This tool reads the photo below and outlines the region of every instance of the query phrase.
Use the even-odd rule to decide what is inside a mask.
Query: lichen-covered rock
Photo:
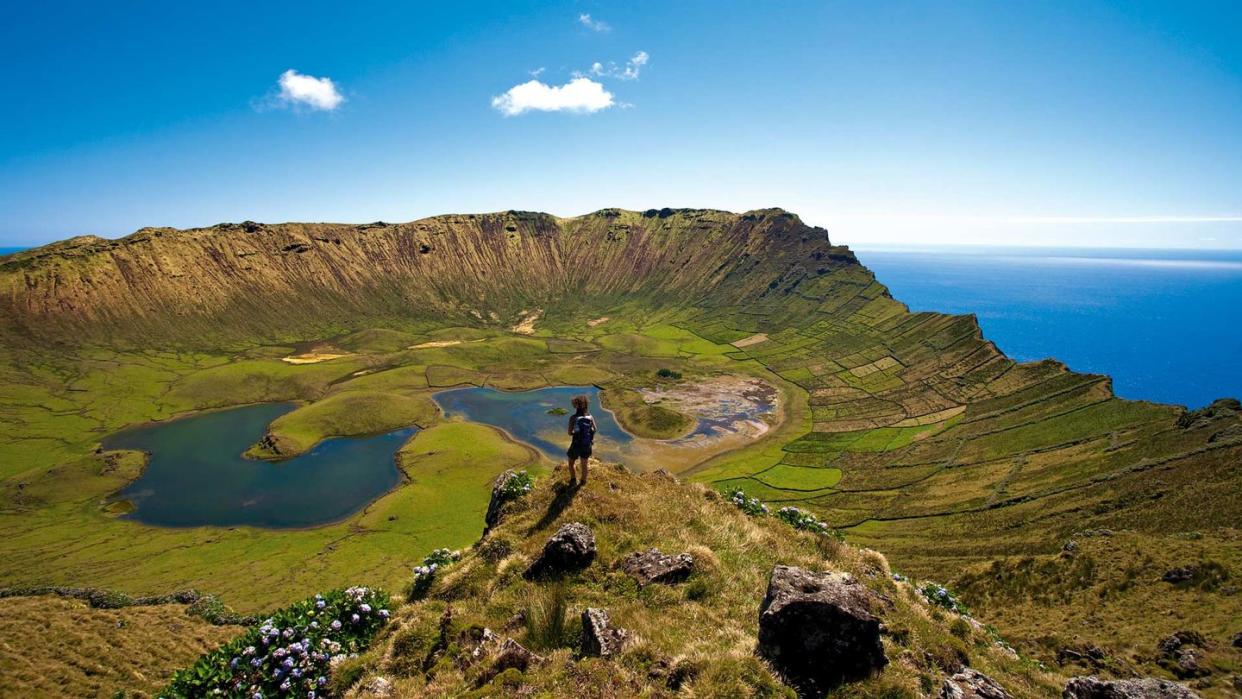
[[[539,557],[529,566],[524,575],[528,579],[550,577],[583,569],[593,563],[597,550],[593,532],[584,524],[574,522],[563,525],[546,543]]]
[[[359,688],[356,696],[380,699],[389,699],[394,696],[394,689],[391,681],[384,677],[378,676],[365,681]]]
[[[643,552],[634,552],[624,558],[620,565],[621,569],[636,580],[641,587],[653,583],[673,584],[683,581],[694,571],[694,558],[688,553],[682,553],[674,556],[666,555],[657,549],[653,548]]]
[[[966,668],[945,680],[940,693],[940,699],[1013,699],[1011,695],[993,679],[971,668]]]
[[[491,495],[485,517],[485,524],[483,535],[485,536],[499,523],[503,507],[510,500],[504,496],[504,486],[510,479],[516,475],[515,471],[510,469],[503,472],[493,481]]]
[[[887,664],[880,637],[880,619],[872,615],[872,594],[850,575],[843,573],[814,573],[800,568],[778,565],[772,571],[766,595],[760,607],[758,652],[791,684],[803,693],[816,695],[844,681],[863,679]]]
[[[617,655],[623,648],[628,638],[628,632],[624,629],[612,627],[607,609],[587,608],[582,612],[582,655],[607,658]]]
[[[1063,699],[1200,699],[1197,694],[1181,684],[1161,679],[1151,678],[1120,680],[1104,680],[1091,676],[1074,678],[1069,681],[1062,694]]]
[[[1190,630],[1182,630],[1174,633],[1160,640],[1157,645],[1159,652],[1163,655],[1172,657],[1177,655],[1186,646],[1196,646],[1203,647],[1206,643],[1204,637],[1197,632]]]

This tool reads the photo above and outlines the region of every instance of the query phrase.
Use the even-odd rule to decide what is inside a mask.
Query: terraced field
[[[1201,411],[1116,399],[1106,377],[1075,374],[1054,361],[1015,364],[984,339],[973,317],[909,312],[848,250],[786,212],[604,211],[570,220],[523,212],[441,217],[405,224],[232,224],[191,231],[149,228],[119,242],[83,238],[0,259],[0,396],[3,509],[0,519],[0,583],[86,584],[149,592],[193,583],[247,609],[292,599],[362,576],[387,585],[406,577],[408,563],[430,548],[473,541],[490,476],[511,465],[551,466],[489,428],[444,421],[427,398],[434,389],[469,384],[516,390],[550,385],[593,383],[619,393],[651,385],[658,369],[676,370],[689,382],[723,374],[762,378],[781,390],[781,417],[759,441],[696,463],[668,464],[691,479],[812,510],[856,542],[883,550],[898,569],[968,588],[982,618],[1021,638],[1020,620],[1000,609],[1026,603],[1050,620],[1042,638],[1021,649],[1048,663],[1079,634],[1083,606],[1128,620],[1090,641],[1132,657],[1180,624],[1221,631],[1242,614],[1233,584],[1169,602],[1175,612],[1143,625],[1135,599],[1157,599],[1168,556],[1155,556],[1127,590],[1099,598],[1104,571],[1075,581],[1077,594],[1014,593],[990,568],[1061,561],[1066,543],[1088,530],[1123,530],[1139,548],[1192,553],[1177,543],[1199,535],[1193,555],[1236,576],[1242,515],[1242,409],[1227,400]],[[94,450],[101,437],[121,427],[202,409],[281,399],[306,403],[274,423],[257,456],[297,453],[327,436],[372,433],[412,423],[425,427],[402,451],[407,483],[345,523],[299,532],[145,529],[107,513],[106,498],[135,476],[142,461]],[[1128,665],[1155,668],[1155,660],[1126,658]]]

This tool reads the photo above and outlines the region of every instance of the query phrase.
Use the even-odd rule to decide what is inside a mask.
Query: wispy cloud
[[[611,31],[611,26],[603,21],[592,18],[591,14],[583,13],[578,16],[578,22],[582,25],[595,32],[604,33]]]
[[[317,111],[334,111],[344,102],[344,98],[338,89],[334,81],[326,77],[316,77],[300,73],[292,68],[282,73],[278,80],[279,93],[275,97],[275,105],[295,108],[305,108]]]
[[[552,86],[535,79],[515,86],[503,94],[493,98],[490,105],[506,116],[517,116],[529,111],[593,113],[615,105],[612,93],[605,90],[602,84],[585,77],[576,77],[564,85]]]
[[[614,62],[609,62],[606,66],[599,62],[593,63],[590,69],[591,74],[600,77],[609,77],[624,80],[637,80],[642,69],[648,64],[650,57],[648,53],[640,50],[633,55],[624,65],[619,65]]]

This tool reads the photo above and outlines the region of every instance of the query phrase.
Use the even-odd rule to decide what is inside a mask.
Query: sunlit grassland
[[[492,477],[507,468],[547,469],[541,456],[487,426],[441,420],[430,394],[441,387],[469,384],[517,390],[557,384],[596,384],[626,390],[654,381],[657,368],[673,367],[689,376],[729,371],[765,375],[761,366],[723,358],[727,349],[669,325],[657,325],[650,341],[687,347],[669,356],[613,351],[593,343],[596,331],[562,342],[454,327],[417,334],[397,331],[360,331],[320,341],[238,348],[234,354],[89,351],[32,364],[15,361],[7,369],[16,379],[0,389],[0,409],[15,429],[0,436],[0,454],[6,455],[5,508],[0,515],[0,586],[24,584],[90,585],[144,594],[191,586],[215,593],[242,610],[260,609],[331,586],[365,580],[397,589],[408,578],[408,567],[433,547],[467,545],[478,535]],[[341,523],[303,530],[279,531],[240,527],[158,528],[120,518],[108,498],[141,472],[142,456],[127,452],[95,453],[100,440],[120,428],[209,409],[261,402],[293,400],[302,404],[268,427],[283,456],[303,451],[326,437],[372,434],[411,424],[424,426],[397,455],[405,478],[397,488]],[[349,352],[342,358],[298,365],[281,361],[284,356],[317,348]],[[412,350],[426,342],[454,343]]]
[[[238,635],[242,626],[215,626],[188,613],[182,604],[130,607],[119,609],[93,609],[85,601],[49,596],[0,598],[0,644],[0,674],[4,679],[4,695],[18,697],[54,696],[111,697],[122,691],[153,697],[175,670],[193,662],[201,654]]]

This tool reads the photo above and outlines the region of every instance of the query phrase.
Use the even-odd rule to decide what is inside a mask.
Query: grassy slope
[[[0,697],[111,697],[122,690],[138,697],[154,696],[178,668],[191,664],[197,656],[235,637],[243,628],[236,626],[217,626],[185,613],[185,606],[176,604],[95,610],[82,601],[51,596],[0,598],[0,674],[4,679]]]
[[[691,696],[785,696],[787,691],[754,654],[759,606],[771,567],[779,562],[819,570],[847,570],[893,603],[876,607],[890,630],[884,645],[891,664],[877,677],[842,689],[840,696],[912,697],[939,687],[946,673],[940,665],[958,656],[997,679],[1017,697],[1053,696],[1062,680],[1002,651],[990,636],[948,613],[929,609],[909,584],[893,582],[882,555],[800,533],[774,518],[750,519],[707,488],[677,484],[661,475],[636,476],[616,467],[597,467],[586,490],[564,490],[557,479],[545,479],[530,496],[513,507],[480,548],[472,550],[437,579],[427,599],[400,608],[385,635],[362,660],[363,676],[381,675],[393,681],[400,695],[464,695],[475,687],[484,663],[470,664],[469,628],[484,626],[537,650],[549,659],[542,666],[483,685],[475,696],[673,696],[651,673],[663,662],[688,674],[682,691]],[[560,584],[524,581],[521,572],[560,523],[579,521],[591,526],[600,550],[595,564]],[[652,547],[668,552],[690,551],[699,566],[691,579],[676,586],[652,585],[641,590],[614,566],[627,553]],[[607,608],[614,624],[630,630],[636,640],[616,660],[574,659],[580,612],[586,606]],[[560,590],[566,606],[566,633],[549,637],[543,625],[506,627],[506,622],[519,610],[536,619]],[[441,629],[441,616],[452,606],[447,650],[426,663]]]

